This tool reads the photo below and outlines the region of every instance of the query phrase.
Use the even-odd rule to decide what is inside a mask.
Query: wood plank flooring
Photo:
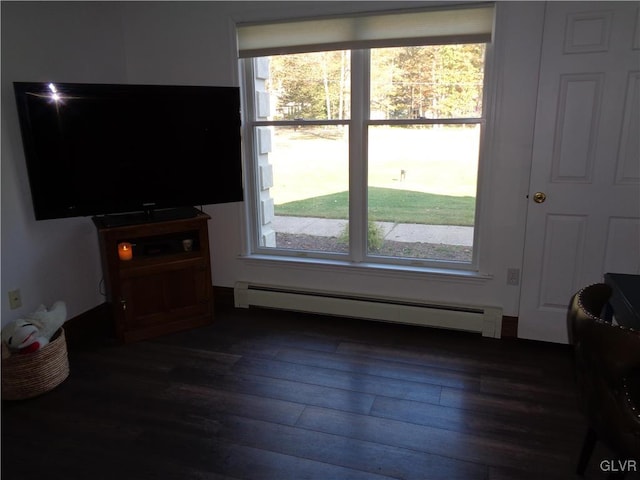
[[[329,480],[368,479],[527,480],[576,478],[574,471],[585,428],[578,409],[569,347],[516,340],[497,340],[466,333],[287,312],[227,309],[218,312],[215,325],[128,345],[105,344],[70,352],[71,375],[60,387],[40,397],[26,401],[2,402],[2,480],[57,479],[212,479],[310,479]],[[613,456],[600,445],[591,461],[585,478],[607,478],[597,464]]]

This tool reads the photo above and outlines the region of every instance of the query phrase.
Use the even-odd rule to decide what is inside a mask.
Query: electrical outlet
[[[8,292],[10,309],[16,309],[21,307],[22,305],[20,289],[16,289]]]
[[[507,284],[509,285],[518,286],[520,281],[520,270],[516,268],[509,268],[507,271]]]

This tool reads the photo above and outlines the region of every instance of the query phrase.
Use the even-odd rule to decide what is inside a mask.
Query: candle
[[[132,259],[133,255],[132,247],[131,243],[126,242],[122,242],[118,244],[118,253],[120,260],[122,260],[127,261]]]

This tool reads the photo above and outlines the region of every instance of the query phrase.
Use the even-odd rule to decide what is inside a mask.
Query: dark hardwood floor
[[[71,376],[58,388],[35,399],[2,403],[2,480],[55,479],[266,479],[367,479],[528,480],[572,478],[585,427],[577,405],[569,347],[525,341],[490,339],[467,333],[284,312],[226,308],[218,312],[215,325],[128,345],[103,344],[70,351]],[[599,445],[590,463],[586,479],[606,478],[598,463],[613,456]]]

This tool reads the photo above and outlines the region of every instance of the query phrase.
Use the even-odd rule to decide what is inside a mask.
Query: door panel
[[[640,240],[636,242],[629,242],[629,239],[640,239],[640,218],[631,218],[611,217],[608,224],[604,268],[604,272],[620,272],[624,273],[627,269],[631,273],[638,273],[633,271],[632,265],[630,265],[630,259],[636,258],[640,258]]]
[[[542,268],[541,277],[546,280],[540,284],[537,308],[566,308],[566,297],[570,295],[576,280],[580,276],[585,240],[587,217],[583,215],[562,215],[548,214],[545,219],[542,259]]]
[[[600,108],[602,100],[602,86],[604,79],[602,74],[576,75],[561,75],[560,82],[558,108],[556,116],[555,137],[552,155],[552,172],[551,181],[555,183],[572,182],[591,183],[592,177],[594,160]]]
[[[640,117],[640,72],[632,72],[629,76],[626,91],[623,122],[621,133],[620,147],[617,159],[616,184],[638,184],[640,181],[640,138]],[[640,32],[640,25],[637,25],[637,31]],[[637,22],[640,24],[640,17]]]
[[[518,334],[523,338],[567,343],[566,312],[571,295],[582,286],[601,281],[604,272],[640,273],[640,163],[639,152],[640,50],[635,46],[638,28],[638,4],[634,2],[547,2],[546,9],[531,173]],[[540,203],[534,201],[534,192],[544,192],[546,200]]]

